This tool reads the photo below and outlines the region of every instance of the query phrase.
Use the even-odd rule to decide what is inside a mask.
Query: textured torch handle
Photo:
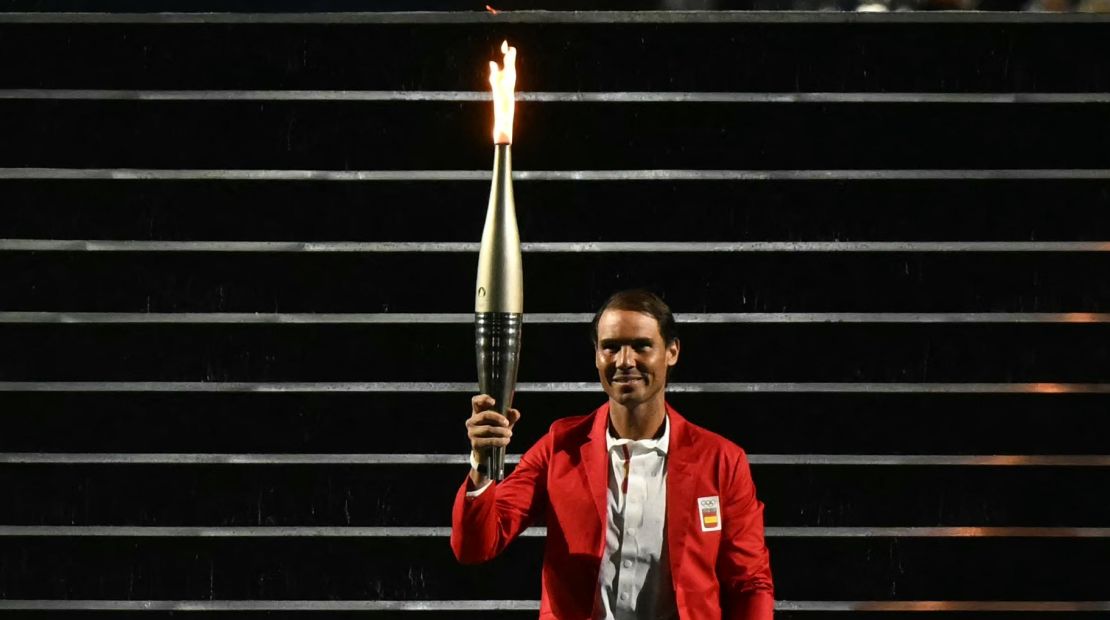
[[[505,415],[511,407],[515,390],[521,340],[522,313],[487,312],[475,314],[476,344],[479,389],[481,393],[491,395],[496,401],[495,410]],[[493,447],[488,451],[489,477],[500,482],[504,477],[505,448]]]

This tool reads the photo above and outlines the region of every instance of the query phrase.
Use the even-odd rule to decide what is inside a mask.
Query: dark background
[[[23,617],[106,617],[134,605],[127,617],[535,617],[542,539],[528,536],[483,568],[456,565],[445,537],[453,495],[466,473],[464,424],[474,380],[472,292],[491,161],[488,101],[433,93],[484,91],[484,67],[504,37],[520,47],[521,90],[556,93],[673,93],[663,100],[573,101],[562,95],[518,103],[515,189],[522,237],[524,257],[526,311],[518,403],[525,415],[509,452],[521,453],[558,417],[588,412],[601,403],[585,320],[616,288],[650,286],[679,312],[683,352],[671,400],[686,416],[747,448],[766,515],[780,618],[1088,618],[1110,609],[1107,436],[1110,429],[1110,155],[1110,23],[1097,17],[1014,14],[695,13],[676,16],[546,14],[353,16],[319,13],[306,23],[279,15],[159,16],[0,15],[0,491],[0,614]],[[5,9],[89,8],[60,2],[23,2]],[[306,601],[336,601],[337,609],[294,610]],[[913,611],[913,601],[939,601],[950,610]],[[494,611],[500,601],[524,601],[524,610]],[[424,3],[423,8],[474,10],[473,5]],[[795,242],[773,248],[708,243]],[[149,4],[118,2],[117,10],[152,10]],[[333,1],[314,9],[370,9]],[[261,251],[240,242],[287,242]]]

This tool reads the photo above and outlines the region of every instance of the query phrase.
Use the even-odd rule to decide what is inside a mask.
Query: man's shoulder
[[[600,410],[600,408],[587,414],[570,416],[557,419],[550,426],[548,431],[542,440],[549,448],[555,452],[573,451],[589,440]]]
[[[737,443],[722,435],[686,421],[685,457],[703,472],[716,472],[717,479],[722,484],[721,488],[722,494],[729,495],[735,492],[743,492],[751,483],[750,466],[746,452]],[[737,481],[742,483],[738,486],[733,485]]]
[[[692,422],[687,419],[683,418],[683,422],[690,445],[696,452],[703,454],[712,454],[731,459],[746,458],[746,453],[743,448],[731,439]]]
[[[524,458],[537,457],[541,454],[546,455],[541,458],[551,458],[552,454],[563,452],[587,440],[592,426],[596,411],[589,414],[565,417],[555,420],[544,435],[537,440],[527,452]]]
[[[597,413],[596,409],[595,411],[585,414],[560,418],[554,421],[549,428],[549,432],[556,440],[564,437],[581,435],[584,437],[588,435],[592,428],[594,417]]]

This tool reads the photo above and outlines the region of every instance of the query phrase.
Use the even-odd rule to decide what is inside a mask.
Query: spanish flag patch
[[[705,497],[697,499],[700,516],[701,528],[702,532],[721,530],[721,520],[718,496]]]

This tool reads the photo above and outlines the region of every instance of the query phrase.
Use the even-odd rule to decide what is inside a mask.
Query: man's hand
[[[518,410],[510,408],[507,416],[492,410],[496,403],[490,395],[480,394],[471,398],[472,414],[466,423],[469,438],[471,443],[473,456],[476,462],[486,464],[488,457],[487,449],[494,446],[505,447],[509,444],[512,434],[512,428],[522,415]],[[489,480],[488,476],[472,469],[470,476],[475,488],[481,488]]]

